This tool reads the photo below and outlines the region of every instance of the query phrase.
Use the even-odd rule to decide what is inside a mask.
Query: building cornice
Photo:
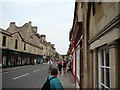
[[[11,36],[11,33],[5,30],[0,28],[0,33],[10,36]]]
[[[96,40],[102,36],[106,33],[110,31],[111,30],[113,30],[113,28],[120,28],[117,26],[120,26],[120,14],[117,16],[109,23],[103,28],[101,28],[103,29],[99,31],[93,38],[88,41],[89,43],[90,44],[94,42]]]

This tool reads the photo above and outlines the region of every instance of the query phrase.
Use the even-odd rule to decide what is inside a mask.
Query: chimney
[[[32,24],[32,22],[30,20],[29,23],[30,27]]]
[[[52,47],[54,47],[54,44],[51,44]]]
[[[35,27],[32,27],[34,32],[38,33],[37,32],[37,26],[33,26]]]
[[[10,22],[9,29],[7,29],[7,31],[12,32],[12,33],[18,29],[16,29],[17,27],[15,24],[15,22]]]
[[[46,40],[46,36],[43,34],[42,33],[41,38],[44,42]]]
[[[52,42],[48,42],[49,46],[51,43]]]
[[[10,22],[10,27],[15,27],[15,25],[16,27],[15,22]]]

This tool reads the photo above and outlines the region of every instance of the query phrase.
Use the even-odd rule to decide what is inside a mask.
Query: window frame
[[[15,49],[18,49],[18,41],[19,40],[15,39]]]
[[[98,76],[99,76],[98,84],[99,83],[99,88],[102,88],[103,87],[109,90],[111,88],[111,66],[110,66],[110,58],[108,58],[109,59],[109,65],[107,66],[107,64],[106,64],[106,54],[110,55],[109,47],[108,46],[104,46],[105,47],[99,48],[99,50],[98,50]],[[108,83],[107,83],[107,78],[106,78],[106,75],[107,75],[107,70],[109,70],[109,80],[108,80],[109,81],[109,86],[107,86]],[[103,58],[102,58],[102,54],[103,54]],[[108,52],[105,51],[108,50]],[[102,61],[104,62],[102,63]],[[103,69],[103,72],[102,72]],[[109,56],[110,57],[110,56]],[[102,59],[103,59],[103,60]],[[102,64],[103,64],[103,65]],[[103,80],[103,81],[102,81]]]
[[[3,36],[2,42],[2,46],[6,46],[7,37],[5,36]]]
[[[24,50],[26,50],[26,43],[24,43]]]

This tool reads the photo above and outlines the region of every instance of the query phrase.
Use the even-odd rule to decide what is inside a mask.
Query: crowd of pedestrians
[[[63,72],[65,75],[67,71],[69,73],[71,70],[71,61],[69,60],[65,60],[61,61],[63,60],[59,60],[56,62],[57,66],[58,69],[60,74],[62,73],[62,68],[63,70]]]
[[[65,75],[67,71],[69,73],[71,70],[71,60],[66,59],[68,60],[59,60],[55,61],[50,59],[51,60],[48,60],[47,64],[49,64],[49,73],[51,71],[53,64],[52,66],[53,63],[53,61],[56,65],[60,75],[61,74],[63,69],[63,72]]]

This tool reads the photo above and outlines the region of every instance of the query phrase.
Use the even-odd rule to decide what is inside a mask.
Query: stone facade
[[[0,34],[1,40],[0,45],[0,49],[2,49],[2,58],[3,66],[10,66],[26,64],[33,64],[35,59],[36,59],[39,64],[43,58],[43,56],[49,56],[54,57],[55,53],[56,53],[55,51],[54,44],[51,44],[46,41],[46,37],[45,35],[41,35],[37,33],[37,28],[36,26],[32,26],[31,23],[32,22],[26,23],[21,27],[17,27],[15,24],[15,22],[10,22],[10,26],[7,29],[7,30],[0,29]],[[12,56],[7,56],[7,54],[11,55]],[[48,53],[50,54],[47,54]]]
[[[119,61],[120,57],[119,53],[120,43],[120,2],[76,2],[75,4],[74,19],[72,29],[70,32],[70,41],[71,43],[69,47],[68,53],[72,55],[73,57],[73,62],[79,62],[80,63],[80,66],[75,63],[75,75],[76,85],[81,88],[108,88],[106,89],[115,88],[120,88],[119,85],[120,85],[119,78],[120,73],[119,71],[120,67],[119,66],[120,62]],[[80,50],[79,49],[80,54],[77,54],[76,48],[77,46],[78,41],[76,43],[76,40],[79,40],[80,42],[81,38],[82,37],[77,36],[77,38],[75,33],[78,32],[77,28],[74,28],[75,24],[81,21],[82,25],[78,25],[78,27],[82,27],[83,28],[79,29],[82,33],[82,34],[79,32],[80,35],[83,35],[83,39]],[[80,68],[80,76],[77,76],[77,68]],[[77,81],[77,77],[80,77],[79,81],[78,79]],[[75,51],[74,56],[72,51]],[[82,19],[80,21],[80,19],[82,15]],[[79,60],[79,61],[77,59],[79,56]],[[75,40],[74,38],[75,36],[76,38]],[[84,57],[82,58],[80,58],[80,57]]]

